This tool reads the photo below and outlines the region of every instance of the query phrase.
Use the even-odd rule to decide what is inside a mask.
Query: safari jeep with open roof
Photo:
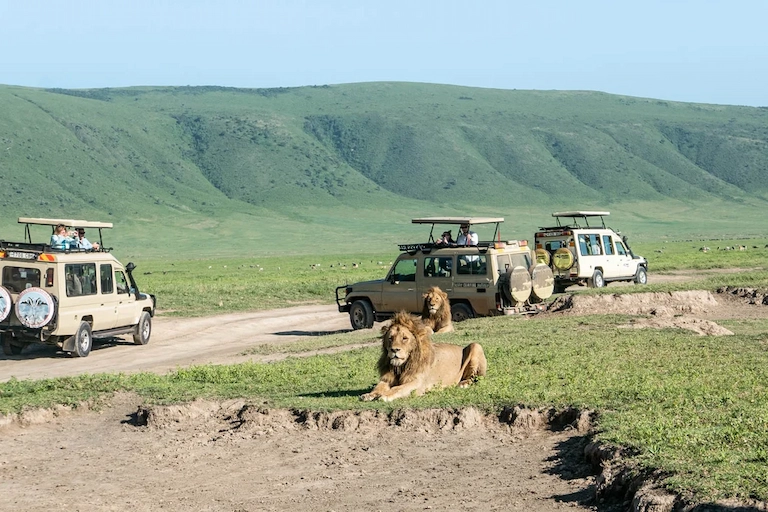
[[[575,284],[596,288],[601,288],[611,281],[633,281],[638,284],[647,284],[648,263],[646,259],[633,253],[628,245],[626,237],[606,226],[604,219],[610,213],[605,211],[569,211],[567,212],[556,212],[551,215],[557,219],[557,225],[552,227],[542,227],[535,234],[535,249],[537,261],[551,266],[554,276],[554,293],[561,293],[569,286]],[[590,218],[594,222],[590,226]]]
[[[442,217],[412,219],[413,224],[432,224],[427,242],[398,245],[401,252],[384,279],[344,285],[336,288],[336,300],[339,312],[348,313],[353,329],[371,328],[374,322],[388,319],[396,312],[403,310],[417,314],[422,312],[424,293],[433,286],[441,288],[449,297],[453,322],[477,316],[535,313],[543,309],[541,302],[552,294],[554,284],[552,272],[546,264],[537,265],[532,250],[525,240],[501,240],[499,228],[504,218]],[[493,225],[495,228],[491,237],[474,245],[459,245],[455,243],[441,243],[433,235],[436,225],[475,226]]]
[[[64,351],[80,357],[86,357],[91,351],[93,339],[128,334],[132,335],[135,344],[143,345],[149,342],[151,331],[151,319],[155,313],[155,297],[139,291],[132,274],[134,263],[124,266],[103,246],[101,229],[113,227],[111,223],[66,219],[19,218],[18,222],[25,225],[25,242],[0,241],[0,336],[5,355],[18,355],[29,343],[43,343],[57,346]],[[32,243],[30,226],[41,225],[54,227],[59,224],[72,227],[98,229],[100,246],[98,250],[85,250],[76,248],[58,249],[47,243]]]

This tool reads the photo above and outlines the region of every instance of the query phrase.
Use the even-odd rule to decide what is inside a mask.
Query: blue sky
[[[215,0],[0,0],[0,84],[40,87],[93,88],[144,85],[214,85],[240,87],[279,87],[379,81],[425,82],[506,89],[587,90],[679,101],[768,107],[768,0],[510,0],[506,1],[404,0],[371,1],[361,0]]]

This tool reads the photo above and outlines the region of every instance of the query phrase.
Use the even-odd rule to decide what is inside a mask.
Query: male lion
[[[424,301],[422,313],[422,321],[436,333],[449,332],[454,331],[451,316],[450,302],[447,294],[437,286],[433,286],[426,291],[423,295]]]
[[[467,388],[477,376],[485,376],[487,368],[487,362],[482,347],[477,343],[472,343],[465,347],[448,344],[433,344],[430,338],[430,329],[417,317],[402,311],[394,315],[390,325],[382,327],[382,353],[378,362],[380,381],[369,393],[361,395],[361,400],[370,401],[378,399],[388,401],[408,396],[413,392],[420,396],[435,386],[439,388],[455,385]]]

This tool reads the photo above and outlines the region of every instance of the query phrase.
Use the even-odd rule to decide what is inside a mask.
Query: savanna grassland
[[[215,87],[139,87],[123,89],[53,90],[0,86],[0,175],[6,185],[0,192],[0,237],[22,236],[21,228],[13,224],[19,216],[78,218],[115,222],[108,242],[127,257],[212,256],[385,252],[403,236],[421,233],[408,224],[412,217],[449,214],[504,216],[506,238],[528,238],[538,226],[551,222],[551,211],[566,209],[611,210],[611,222],[638,240],[706,236],[759,236],[764,228],[757,212],[764,208],[768,185],[768,109],[680,103],[591,92],[500,90],[408,83],[371,83],[276,89],[239,89]]]

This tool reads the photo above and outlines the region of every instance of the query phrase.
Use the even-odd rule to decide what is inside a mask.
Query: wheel
[[[468,305],[461,303],[456,303],[451,306],[451,314],[453,322],[460,322],[469,319],[474,318],[474,314],[472,310]]]
[[[92,331],[89,323],[85,322],[81,322],[75,335],[74,354],[79,357],[87,357],[91,351],[92,345]]]
[[[370,303],[364,300],[356,300],[352,305],[349,312],[350,316],[351,325],[354,330],[365,329],[372,328],[374,321],[373,311]]]
[[[14,340],[13,336],[9,333],[2,333],[1,338],[2,336],[3,353],[6,355],[19,355],[24,347],[16,344],[12,341]]]
[[[636,274],[634,278],[634,283],[643,285],[647,284],[647,271],[642,267],[638,267]]]
[[[513,300],[513,304],[521,304],[528,300],[531,294],[532,286],[531,276],[526,268],[522,266],[517,266],[508,272],[509,276],[508,286],[509,288],[509,293]]]
[[[568,287],[564,284],[556,283],[554,286],[553,293],[559,294],[560,293],[564,293]]]
[[[148,312],[144,311],[141,315],[138,323],[136,328],[136,332],[133,336],[134,344],[139,345],[145,345],[149,342],[150,338],[151,330],[151,317]]]
[[[575,261],[573,253],[569,249],[565,247],[561,247],[554,252],[552,256],[552,265],[558,270],[563,271],[568,270],[574,265]]]
[[[31,287],[25,289],[19,293],[14,307],[16,315],[23,326],[35,329],[45,326],[52,320],[55,312],[55,303],[53,297],[46,291],[38,287]]]
[[[550,297],[554,291],[554,276],[550,267],[545,264],[537,264],[531,273],[532,287],[531,302],[540,302]]]
[[[602,272],[598,269],[596,269],[591,279],[588,280],[588,286],[592,288],[601,288],[605,286],[605,283]]]

